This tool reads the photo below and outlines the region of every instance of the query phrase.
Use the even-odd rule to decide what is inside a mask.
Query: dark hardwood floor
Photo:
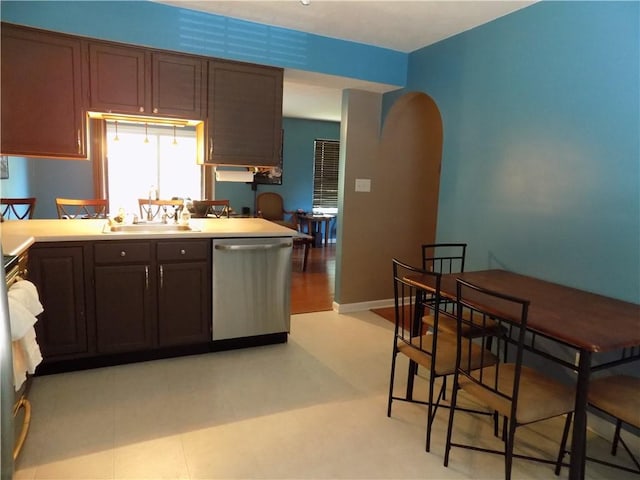
[[[306,271],[301,271],[303,255],[303,247],[294,247],[292,270],[291,301],[291,314],[331,310],[334,296],[335,264],[335,244],[329,244],[329,246],[310,248]]]

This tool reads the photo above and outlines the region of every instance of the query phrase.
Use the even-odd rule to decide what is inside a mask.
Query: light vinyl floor
[[[442,467],[448,409],[440,409],[434,428],[431,453],[425,453],[425,407],[394,401],[391,419],[386,416],[392,325],[369,311],[342,315],[329,311],[292,316],[291,336],[286,344],[207,354],[34,378],[30,396],[33,407],[31,430],[16,466],[15,479],[448,479],[503,479],[503,457],[456,449],[452,451],[449,468]],[[554,458],[562,427],[561,418],[536,427],[519,429],[515,441],[521,451],[542,453]],[[489,419],[460,413],[456,418],[458,440],[465,436],[485,445],[495,441]],[[554,479],[552,466],[515,459],[513,478]],[[639,478],[592,463],[587,465],[587,479]],[[592,434],[589,439],[589,452],[608,456],[609,443]],[[397,389],[403,388],[405,363],[399,371]],[[419,380],[416,391],[424,395],[425,383]],[[559,478],[569,476],[566,467]]]

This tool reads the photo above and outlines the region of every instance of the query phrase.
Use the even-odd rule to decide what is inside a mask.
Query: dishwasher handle
[[[218,250],[232,250],[237,251],[241,250],[245,251],[258,250],[268,250],[292,247],[292,242],[285,242],[287,243],[264,244],[237,244],[233,245],[221,244],[217,244],[213,247]]]

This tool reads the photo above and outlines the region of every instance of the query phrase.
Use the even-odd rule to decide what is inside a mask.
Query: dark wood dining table
[[[306,214],[298,213],[297,215],[298,221],[301,226],[306,226],[306,233],[315,237],[321,238],[324,231],[324,239],[321,245],[324,246],[328,245],[329,239],[331,222],[337,216],[326,214]],[[325,227],[322,227],[323,223]]]
[[[530,300],[527,327],[529,331],[574,349],[577,354],[577,374],[575,409],[571,449],[569,479],[583,479],[585,471],[587,411],[589,380],[592,371],[605,369],[615,365],[640,359],[640,305],[612,298],[516,273],[502,270],[487,270],[443,275],[441,281],[441,296],[455,300],[456,294],[456,279],[459,278],[482,287]],[[413,275],[407,278],[416,285],[431,290],[430,278]],[[621,352],[614,359],[603,362],[595,362],[598,353]],[[489,308],[501,306],[482,305]]]

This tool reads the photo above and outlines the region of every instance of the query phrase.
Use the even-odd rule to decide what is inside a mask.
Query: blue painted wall
[[[640,2],[543,2],[410,54],[407,90],[424,91],[435,99],[443,116],[444,141],[437,237],[439,241],[469,241],[469,269],[504,268],[640,303],[640,26]],[[388,107],[397,94],[384,98]]]
[[[344,41],[302,32],[281,28],[144,1],[3,1],[0,15],[3,21],[95,38],[214,57],[224,58],[348,77],[401,86],[405,86],[408,58],[405,53],[358,43]]]
[[[636,2],[549,2],[545,1],[408,55],[407,89],[427,92],[437,103],[443,115],[444,142],[437,240],[464,240],[470,243],[468,268],[502,267],[640,303],[640,72],[640,4]],[[203,54],[178,35],[179,23],[192,15],[178,9],[152,4],[57,2],[2,2],[2,19],[56,30]],[[404,76],[406,55],[301,34],[312,43],[301,48],[304,60],[265,54],[265,63],[328,73],[400,84],[404,81],[380,79],[383,74]],[[236,51],[235,30],[219,30],[225,47],[207,47],[207,54],[224,57],[256,61],[245,51]],[[285,184],[273,190],[288,191],[293,162],[287,153],[289,127],[285,126]],[[87,182],[85,162],[69,162],[78,189]],[[34,175],[32,165],[46,164],[53,174],[60,162],[29,160],[31,176],[48,179],[39,171]],[[283,196],[288,199],[287,208],[305,207],[295,188]],[[216,19],[198,15],[208,31],[216,31]],[[395,69],[375,63],[388,57],[400,65]],[[385,95],[386,109],[398,94]],[[296,33],[287,32],[293,45]]]
[[[320,121],[289,118],[283,118],[284,135],[283,146],[283,176],[281,185],[257,185],[257,193],[271,191],[279,193],[284,198],[286,210],[302,209],[309,212],[312,206],[314,139],[325,139],[340,140],[340,124],[336,122]],[[249,184],[226,182],[216,182],[215,193],[216,198],[228,198],[233,209],[240,212],[242,206],[249,206],[253,212],[254,200],[254,194]]]
[[[26,197],[31,196],[30,191],[28,165],[27,160],[23,158],[8,157],[9,173],[9,178],[0,180],[0,197]]]

